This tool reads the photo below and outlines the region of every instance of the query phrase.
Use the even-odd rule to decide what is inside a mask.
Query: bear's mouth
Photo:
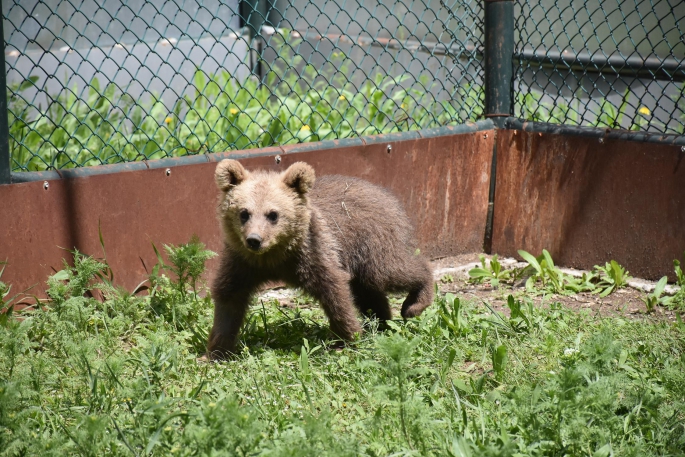
[[[255,249],[250,247],[246,245],[247,251],[251,254],[260,256],[261,255],[265,253],[267,251],[263,248],[261,248]]]

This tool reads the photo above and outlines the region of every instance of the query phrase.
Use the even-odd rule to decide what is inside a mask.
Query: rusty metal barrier
[[[60,171],[62,178],[50,172],[26,173],[32,179],[22,183],[0,186],[0,214],[4,215],[0,229],[0,255],[10,261],[2,279],[19,291],[32,287],[31,292],[40,295],[47,276],[60,268],[68,254],[63,248],[77,248],[82,252],[100,257],[104,256],[99,239],[99,231],[103,236],[107,259],[115,275],[115,282],[130,291],[143,281],[157,260],[151,244],[184,243],[195,233],[211,250],[222,250],[222,240],[215,210],[218,196],[213,176],[217,161],[229,157],[239,159],[246,167],[283,170],[295,161],[302,160],[311,164],[319,175],[337,173],[360,177],[387,187],[398,196],[416,227],[420,250],[431,257],[481,251],[485,228],[494,137],[493,123],[485,121],[479,123],[406,134],[386,135],[308,144],[283,146],[156,161],[148,164],[123,164]],[[210,274],[216,264],[208,263]]]

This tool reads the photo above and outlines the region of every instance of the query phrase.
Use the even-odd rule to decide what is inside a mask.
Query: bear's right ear
[[[309,191],[313,185],[315,180],[315,171],[311,166],[303,162],[295,162],[283,173],[283,181],[287,186],[292,188],[301,195],[303,195]]]
[[[226,192],[246,179],[248,173],[238,161],[229,159],[226,159],[219,162],[215,171],[215,180],[219,189]]]

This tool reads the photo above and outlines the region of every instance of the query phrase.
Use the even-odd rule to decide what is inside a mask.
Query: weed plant
[[[468,273],[471,281],[475,283],[481,283],[487,280],[493,288],[498,288],[500,281],[506,281],[513,278],[512,274],[515,273],[511,270],[504,270],[498,259],[498,255],[494,254],[488,263],[482,254],[479,258],[482,267],[472,268]]]
[[[682,269],[681,262],[677,259],[673,261],[674,269],[674,273],[676,280],[676,285],[681,288],[672,296],[661,297],[658,299],[660,303],[670,309],[685,310],[685,274]],[[682,257],[685,261],[685,252]]]
[[[642,299],[645,303],[647,312],[650,313],[655,311],[658,304],[663,304],[665,297],[661,297],[664,290],[668,280],[667,276],[663,276],[658,282],[655,287],[654,291]]]
[[[623,94],[620,104],[616,106],[606,97],[595,99],[597,107],[590,107],[591,99],[584,101],[582,107],[580,98],[574,95],[568,100],[559,96],[552,102],[543,102],[543,93],[531,90],[525,93],[518,93],[515,108],[515,116],[519,118],[532,121],[561,124],[616,129],[623,129],[627,123],[628,130],[636,131],[647,130],[652,126],[666,133],[683,133],[682,125],[672,126],[667,125],[652,118],[652,112],[646,106],[640,106],[629,114],[628,109],[634,106],[630,102],[632,94],[628,86]],[[678,110],[682,113],[685,106],[678,97],[674,95],[673,99],[678,106]],[[681,119],[685,118],[685,114],[681,114]]]
[[[419,319],[390,321],[388,330],[379,332],[375,321],[365,321],[366,332],[356,343],[341,350],[333,349],[324,314],[316,307],[285,308],[275,301],[255,302],[245,322],[240,353],[231,361],[210,364],[200,357],[204,354],[203,336],[211,324],[212,306],[200,278],[205,260],[211,255],[196,239],[187,245],[169,246],[146,284],[148,295],[114,289],[106,262],[74,252],[73,263],[47,280],[50,302],[30,312],[12,312],[13,301],[3,292],[4,315],[0,321],[0,456],[40,455],[239,455],[356,456],[360,455],[521,456],[683,455],[685,448],[685,324],[601,317],[570,311],[551,301],[538,308],[527,297],[508,297],[509,316],[493,311],[487,304],[451,294],[440,295]]]
[[[499,280],[513,282],[521,278],[527,278],[525,284],[526,290],[530,293],[573,294],[581,292],[590,292],[597,293],[603,298],[621,288],[626,286],[629,279],[628,272],[614,260],[606,263],[604,267],[595,266],[592,272],[583,273],[581,277],[575,277],[564,272],[555,265],[551,255],[547,250],[543,249],[542,254],[536,257],[524,250],[518,250],[519,254],[528,265],[522,269],[502,270],[496,255],[489,263],[481,256],[482,268],[475,268],[469,271],[469,275],[472,281],[479,282],[488,277],[494,288]]]

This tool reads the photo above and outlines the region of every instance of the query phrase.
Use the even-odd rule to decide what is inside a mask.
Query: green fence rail
[[[682,134],[684,113],[685,2],[620,0],[576,1],[378,0],[139,0],[2,0],[6,76],[7,123],[0,119],[0,181],[8,183],[9,172],[37,171],[144,160],[430,128],[489,117],[513,115],[524,120]]]
[[[15,0],[3,3],[9,112],[11,166],[13,171],[45,170],[122,162],[421,129],[459,123],[482,116],[482,68],[476,51],[482,47],[481,3],[474,1],[379,1],[289,1],[171,0],[125,1]]]
[[[540,1],[522,0],[515,4],[515,77],[514,94],[515,116],[525,119],[553,123],[678,134],[684,134],[685,108],[684,87],[685,75],[685,2],[678,0],[662,0]]]

